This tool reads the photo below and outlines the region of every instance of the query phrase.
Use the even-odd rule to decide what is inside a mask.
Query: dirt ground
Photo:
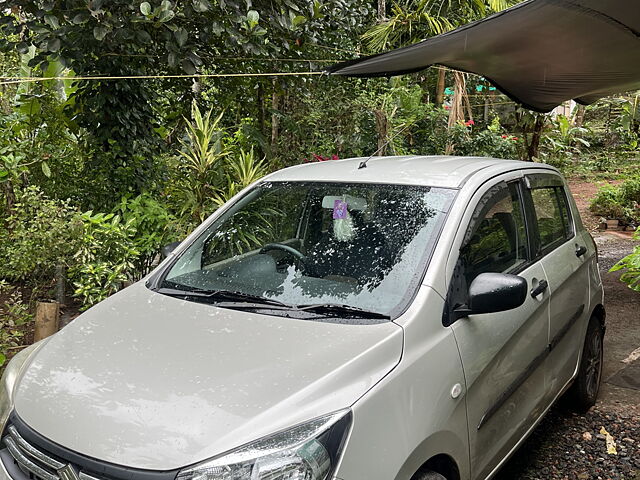
[[[497,480],[640,480],[640,294],[631,290],[619,280],[620,272],[609,272],[610,268],[620,259],[630,253],[637,242],[633,240],[631,232],[598,231],[600,220],[588,211],[589,202],[602,183],[571,181],[570,186],[585,225],[592,233],[599,249],[599,263],[605,291],[605,304],[607,312],[607,329],[605,337],[605,358],[602,384],[597,405],[584,415],[577,415],[564,406],[554,407],[525,443],[497,475]],[[603,428],[614,437],[617,451],[615,455],[607,453],[606,436],[599,431]]]
[[[589,203],[597,191],[605,182],[592,183],[575,181],[569,181],[571,190],[586,227],[591,231],[599,251],[599,264],[605,291],[605,305],[607,312],[607,331],[605,337],[605,359],[603,377],[604,382],[600,395],[599,407],[626,410],[638,409],[636,414],[640,415],[640,369],[640,360],[631,361],[636,356],[640,357],[640,294],[631,290],[623,283],[619,281],[620,272],[609,272],[610,268],[619,260],[631,252],[637,243],[632,237],[633,232],[607,231],[598,231],[599,219],[591,214],[588,209]],[[631,373],[637,374],[637,378],[624,379]]]

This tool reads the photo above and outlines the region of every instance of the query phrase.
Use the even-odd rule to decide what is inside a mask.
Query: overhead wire
[[[87,81],[98,80],[104,81],[127,80],[152,79],[172,79],[195,78],[214,78],[237,77],[265,77],[288,76],[302,76],[325,75],[324,71],[309,71],[305,72],[278,72],[256,73],[229,73],[207,74],[186,74],[164,75],[127,75],[109,76],[105,75],[89,76],[73,76],[37,77],[22,77],[18,78],[12,77],[0,77],[0,85],[7,85],[25,83],[32,83],[55,80],[76,81],[83,80]]]

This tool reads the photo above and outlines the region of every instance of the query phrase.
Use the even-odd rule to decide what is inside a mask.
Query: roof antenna
[[[388,146],[393,140],[405,131],[413,124],[407,123],[404,127],[397,132],[391,137],[381,146],[366,159],[360,162],[358,169],[362,169],[367,167],[367,162]]]

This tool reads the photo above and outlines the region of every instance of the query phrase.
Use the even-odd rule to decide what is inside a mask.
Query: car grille
[[[37,448],[24,439],[13,425],[9,425],[5,432],[2,442],[6,448],[4,455],[0,455],[10,473],[16,480],[65,480],[101,480],[93,476],[80,471],[73,465],[59,460]],[[8,464],[12,462],[14,467],[18,467],[19,472]],[[22,472],[23,476],[18,473]],[[15,478],[21,476],[22,478]]]
[[[0,440],[0,462],[12,480],[175,480],[179,470],[146,470],[114,464],[84,455],[66,448],[44,437],[24,422],[16,413],[12,412]]]

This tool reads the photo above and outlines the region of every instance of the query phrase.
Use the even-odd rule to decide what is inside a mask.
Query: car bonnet
[[[26,424],[51,441],[76,452],[117,465],[152,470],[171,470],[201,461],[263,436],[324,414],[350,406],[398,363],[402,352],[402,328],[391,322],[364,325],[346,324],[284,318],[232,310],[182,300],[154,293],[141,284],[135,284],[84,313],[50,340],[34,357],[18,383],[14,399],[16,413]]]

